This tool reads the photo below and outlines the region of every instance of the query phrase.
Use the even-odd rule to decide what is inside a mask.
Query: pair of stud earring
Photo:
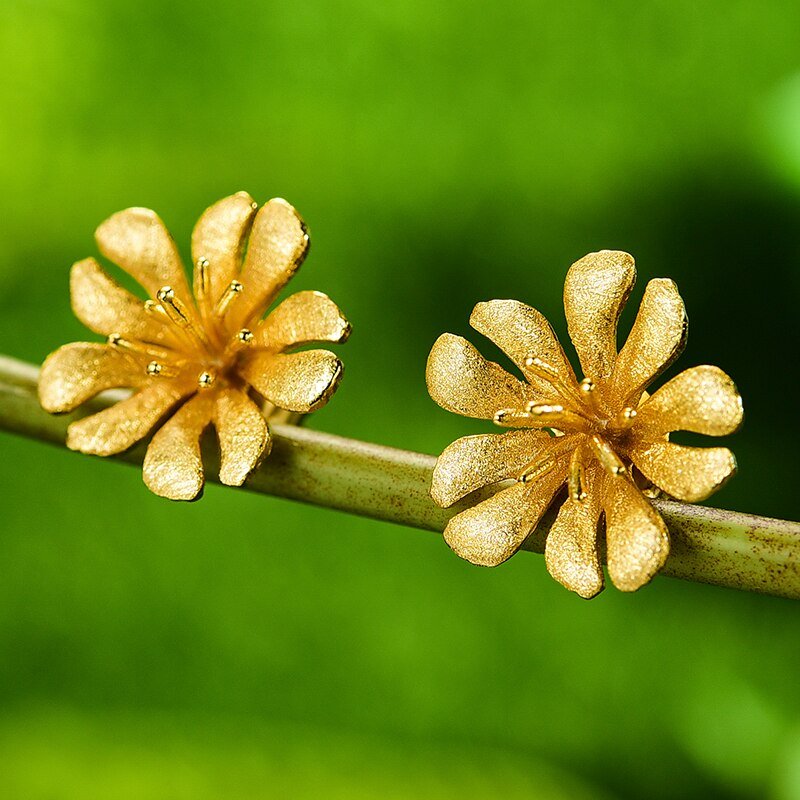
[[[425,372],[430,396],[443,408],[461,415],[489,420],[508,431],[461,437],[444,450],[435,467],[430,496],[444,507],[487,485],[499,487],[492,496],[451,518],[444,537],[455,553],[476,564],[494,566],[514,555],[550,505],[561,502],[546,542],[546,566],[556,579],[583,597],[595,596],[604,586],[597,530],[604,520],[608,571],[617,588],[632,591],[649,581],[665,562],[670,545],[666,526],[649,499],[659,493],[690,502],[706,498],[733,474],[737,465],[729,449],[688,447],[669,441],[670,432],[681,430],[718,436],[735,431],[742,421],[742,401],[731,379],[715,366],[686,369],[649,396],[646,388],[677,356],[685,344],[687,324],[683,302],[672,280],[650,280],[627,342],[617,351],[617,320],[635,282],[634,258],[621,251],[600,251],[575,262],[566,276],[564,301],[569,333],[585,377],[579,380],[547,320],[536,310],[512,299],[478,303],[469,319],[472,327],[500,347],[524,379],[485,359],[466,339],[445,333],[433,345]],[[240,486],[271,450],[269,420],[289,421],[322,407],[335,392],[344,370],[337,355],[325,348],[299,349],[317,343],[343,343],[351,327],[335,303],[322,292],[304,291],[289,296],[265,314],[302,263],[309,249],[308,231],[293,206],[277,198],[260,207],[243,191],[217,202],[203,213],[192,233],[193,282],[190,288],[177,247],[159,217],[149,209],[133,208],[115,214],[96,230],[98,250],[142,285],[150,298],[143,302],[108,275],[93,257],[74,264],[69,279],[75,316],[107,342],[66,344],[43,363],[39,385],[40,404],[51,413],[69,412],[98,393],[113,388],[133,388],[133,395],[68,426],[68,447],[102,457],[124,451],[157,429],[146,450],[143,479],[152,492],[171,499],[193,500],[205,484],[200,444],[204,430],[213,425],[220,445],[220,482]]]

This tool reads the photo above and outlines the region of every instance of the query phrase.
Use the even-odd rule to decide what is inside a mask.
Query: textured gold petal
[[[729,434],[738,429],[743,419],[742,401],[734,383],[722,370],[714,366],[704,365],[685,370],[666,383],[640,406],[632,431],[638,437],[657,439],[672,431],[682,430],[717,436]]]
[[[208,300],[212,308],[233,280],[239,276],[247,240],[256,212],[256,204],[248,193],[240,192],[224,198],[207,209],[197,222],[192,235],[192,254],[194,266],[194,286],[196,297],[200,297],[199,288],[201,284],[198,263],[201,259],[207,260],[208,290]]]
[[[342,343],[348,338],[351,330],[350,325],[336,305],[327,295],[316,291],[301,291],[282,301],[266,318],[255,331],[254,345],[277,352],[313,342],[326,342]]]
[[[262,313],[299,268],[308,252],[309,238],[305,224],[295,209],[283,199],[274,198],[259,209],[254,220],[240,279],[244,287],[241,297],[231,310],[231,318],[235,327],[240,327]]]
[[[139,282],[152,297],[156,297],[158,290],[165,286],[171,286],[177,298],[190,309],[194,308],[183,266],[175,243],[158,215],[151,210],[143,208],[130,208],[115,214],[100,225],[95,234],[97,243],[101,253],[119,266]]]
[[[70,449],[101,456],[112,455],[126,450],[141,439],[185,396],[195,388],[184,382],[166,379],[157,379],[131,397],[93,415],[72,423],[68,428],[67,445]]]
[[[433,345],[427,362],[426,379],[429,393],[433,400],[447,410],[469,417],[491,419],[498,410],[509,408],[521,409],[532,396],[527,386],[511,375],[496,363],[487,361],[469,342],[461,337],[446,333],[441,335]]]
[[[606,524],[607,561],[610,576],[616,587],[623,591],[635,591],[647,583],[661,569],[669,554],[669,537],[665,523],[652,505],[630,481],[623,477],[605,477],[604,505]]]
[[[687,320],[684,305],[675,283],[668,279],[655,279],[648,282],[636,319],[626,342],[619,354],[606,393],[621,406],[628,405],[636,406],[645,387],[678,356],[685,346],[687,330]]]
[[[63,413],[71,410],[102,391],[113,388],[134,388],[145,384],[148,380],[144,364],[138,363],[136,359],[106,344],[76,342],[65,345],[48,356],[41,368],[38,387],[40,403],[45,410],[51,413]]]
[[[227,388],[219,392],[214,410],[214,421],[219,441],[221,453],[220,479],[225,485],[240,486],[270,450],[271,440],[268,425],[261,411],[245,392],[234,388]]]
[[[480,303],[475,306],[470,319],[471,326],[495,343],[517,366],[542,399],[555,399],[561,394],[524,363],[529,356],[537,357],[554,369],[561,380],[577,388],[574,372],[554,332],[546,318],[534,308],[514,300],[494,300]]]
[[[186,402],[156,433],[148,446],[143,465],[143,479],[148,488],[157,495],[174,500],[193,500],[198,496],[204,486],[204,474],[200,445],[202,434],[211,422],[214,405],[214,392],[204,392],[196,395]]]
[[[133,340],[156,343],[172,341],[167,327],[145,311],[143,302],[110,277],[92,257],[73,264],[70,275],[70,284],[72,308],[78,319],[91,330],[105,336],[115,332]]]
[[[444,538],[456,554],[474,564],[484,566],[496,566],[511,557],[522,545],[529,534],[535,527],[565,478],[565,473],[563,469],[551,471],[532,483],[518,482],[473,507],[461,512],[450,520],[444,531]]]
[[[438,505],[446,508],[476,489],[510,478],[515,478],[531,462],[545,455],[556,440],[544,431],[532,430],[513,430],[503,434],[482,434],[460,438],[447,447],[438,458],[432,477],[431,496]]]
[[[265,351],[255,353],[243,363],[241,374],[258,392],[277,407],[295,412],[306,413],[324,406],[337,387],[343,371],[342,363],[335,354],[325,350],[311,350],[288,354],[275,354]]]
[[[698,502],[707,498],[723,485],[736,472],[736,461],[732,452],[725,447],[702,448],[684,446],[670,442],[656,442],[631,448],[630,455],[634,463],[645,476],[659,488],[675,498],[688,502]]]
[[[598,552],[597,530],[602,507],[602,497],[599,483],[601,478],[595,466],[586,470],[586,497],[581,501],[570,498],[566,499],[560,509],[553,525],[548,533],[545,546],[545,556],[547,569],[552,576],[568,589],[587,599],[594,597],[603,589],[604,580]]]
[[[565,280],[564,295],[565,312],[570,336],[580,360],[584,375],[597,381],[611,375],[617,352],[616,335],[619,316],[635,282],[636,272],[633,257],[624,252],[605,250],[589,254],[572,265]]]

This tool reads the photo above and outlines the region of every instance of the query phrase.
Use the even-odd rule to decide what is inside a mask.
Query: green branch
[[[274,424],[274,447],[268,460],[247,480],[246,489],[441,533],[450,517],[487,495],[477,493],[451,509],[439,509],[427,495],[435,459],[427,455],[362,442],[293,426]],[[674,502],[654,502],[668,524],[672,541],[671,554],[662,574],[679,578],[800,599],[800,524]],[[68,424],[80,415],[51,416],[41,409],[36,393],[37,367],[0,356],[0,429],[63,446]],[[552,517],[546,517],[526,543],[524,548],[541,554]],[[132,464],[141,464],[145,448],[140,446],[116,457]],[[209,447],[205,457],[209,476],[217,475],[218,453]],[[108,396],[86,404],[79,415],[91,413],[110,403]]]

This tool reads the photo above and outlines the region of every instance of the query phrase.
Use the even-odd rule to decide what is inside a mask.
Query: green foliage
[[[354,323],[341,392],[310,424],[345,435],[433,453],[470,428],[429,401],[422,378],[428,348],[441,330],[464,333],[475,300],[512,296],[538,306],[564,334],[559,294],[568,263],[590,250],[615,246],[635,253],[642,277],[671,276],[681,287],[690,317],[689,347],[679,364],[717,363],[736,378],[746,402],[746,429],[732,440],[742,471],[712,502],[758,514],[796,517],[798,419],[777,417],[798,388],[795,367],[800,207],[793,130],[799,8],[796,3],[405,3],[380,2],[226,3],[8,0],[0,6],[0,181],[5,193],[0,230],[0,351],[36,362],[60,343],[87,335],[68,310],[67,277],[70,262],[95,253],[91,232],[111,212],[135,204],[158,209],[186,251],[193,220],[215,198],[243,188],[259,199],[286,195],[311,226],[313,249],[295,285],[327,291]],[[787,601],[661,580],[631,598],[611,591],[587,605],[550,580],[541,559],[525,556],[491,572],[455,559],[439,539],[316,509],[211,487],[198,505],[173,505],[148,495],[135,471],[3,436],[0,481],[5,502],[0,547],[0,701],[4,708],[0,788],[23,797],[220,796],[231,772],[241,776],[240,796],[469,796],[581,796],[637,797],[711,796],[797,798],[800,792],[797,610]]]

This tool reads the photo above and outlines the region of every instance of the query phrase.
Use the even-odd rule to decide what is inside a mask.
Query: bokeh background
[[[354,324],[342,388],[309,425],[353,437],[434,453],[471,427],[432,404],[424,388],[424,363],[431,343],[444,329],[464,334],[475,301],[508,296],[535,304],[564,334],[561,287],[568,264],[592,249],[625,248],[638,259],[641,286],[652,276],[676,278],[687,303],[691,336],[680,366],[715,362],[735,377],[746,400],[747,424],[732,440],[741,474],[712,500],[721,507],[798,519],[797,309],[800,277],[800,4],[785,2],[437,2],[190,2],[186,0],[4,0],[0,7],[0,352],[37,362],[60,343],[87,336],[68,308],[68,270],[73,261],[95,253],[92,230],[114,211],[136,204],[158,209],[182,247],[204,207],[235,190],[291,199],[311,225],[313,249],[293,288],[319,288],[339,301]],[[525,554],[494,571],[470,567],[433,535],[210,485],[199,504],[171,504],[146,492],[139,471],[2,434],[0,441],[0,795],[10,798],[623,798],[710,797],[791,799],[800,797],[800,610],[792,602],[659,578],[634,597],[611,590],[587,604],[549,579],[542,558]]]

